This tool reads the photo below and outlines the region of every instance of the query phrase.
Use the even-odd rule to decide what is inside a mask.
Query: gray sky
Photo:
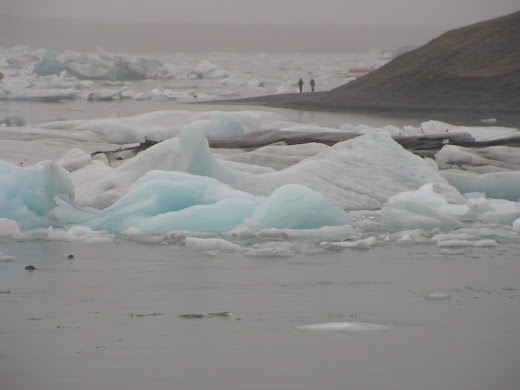
[[[367,45],[405,45],[422,43],[447,30],[514,12],[520,9],[518,0],[308,0],[1,0],[0,13],[4,26],[0,26],[0,33],[7,34],[9,38],[0,38],[0,45],[4,45],[33,37],[35,41],[42,41],[47,33],[38,25],[23,25],[27,18],[53,18],[66,20],[79,19],[92,25],[92,45],[95,39],[95,30],[106,28],[112,21],[114,30],[130,30],[131,22],[147,22],[150,30],[156,24],[170,25],[173,34],[176,22],[234,26],[235,33],[229,33],[226,39],[229,44],[229,36],[235,36],[237,41],[254,41],[253,32],[245,29],[253,25],[279,25],[277,36],[284,40],[291,32],[283,33],[279,26],[301,26],[316,25],[308,31],[311,38],[320,33],[319,25],[325,27],[321,35],[330,42],[342,35],[355,46],[355,35],[359,32],[358,41],[372,34],[375,39],[365,41]],[[77,26],[65,25],[47,26],[47,30],[65,28],[73,40]],[[299,38],[309,41],[309,37],[302,37],[298,32],[304,29],[292,31],[296,48]],[[81,33],[81,42],[86,42],[90,38]],[[102,21],[96,28],[92,21]],[[8,21],[17,20],[18,25]],[[245,34],[244,38],[240,36],[242,30]],[[188,28],[183,31],[195,31]],[[375,36],[381,36],[379,42]]]
[[[440,23],[458,25],[463,25],[513,12],[520,9],[520,5],[517,0],[332,0],[107,0],[2,0],[4,13],[16,15],[45,16],[90,19],[165,20],[178,20],[204,22],[285,23],[418,23]]]

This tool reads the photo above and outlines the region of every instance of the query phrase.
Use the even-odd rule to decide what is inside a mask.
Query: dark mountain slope
[[[520,113],[520,11],[512,14],[447,32],[423,46],[398,57],[379,69],[354,81],[327,92],[312,94],[290,94],[274,96],[267,96],[244,100],[270,106],[317,110],[346,111],[354,109],[369,109],[387,111],[459,111],[481,113]]]

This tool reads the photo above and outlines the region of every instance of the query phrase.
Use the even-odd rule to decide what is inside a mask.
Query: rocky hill
[[[486,114],[503,113],[520,113],[520,11],[512,14],[447,32],[423,46],[398,57],[379,69],[354,81],[327,92],[317,93],[291,94],[253,98],[249,102],[271,106],[304,109],[339,111],[357,110],[406,111],[460,111]]]

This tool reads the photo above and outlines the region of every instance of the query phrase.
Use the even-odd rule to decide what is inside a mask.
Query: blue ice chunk
[[[319,193],[301,185],[287,185],[275,191],[267,198],[260,197],[235,189],[212,178],[179,172],[151,171],[138,180],[126,195],[113,205],[104,210],[101,218],[93,216],[91,226],[96,230],[105,230],[116,233],[134,227],[147,234],[161,234],[175,230],[181,230],[201,232],[226,232],[243,225],[255,231],[269,228],[310,229],[325,226],[338,226],[351,224],[351,219],[345,211],[333,205]]]
[[[274,191],[264,203],[259,206],[250,219],[245,224],[253,231],[257,231],[268,228],[289,229],[314,229],[326,226],[339,226],[352,224],[352,220],[345,211],[329,202],[321,193],[314,191],[303,185],[292,184],[288,184]]]
[[[236,190],[211,178],[179,172],[151,171],[139,179],[125,196],[109,208],[105,209],[106,215],[94,225],[94,229],[101,229],[113,232],[121,232],[132,226],[137,228],[145,233],[165,233],[172,230],[223,232],[233,229],[251,215],[263,199],[242,191]]]
[[[33,69],[33,73],[43,76],[48,75],[59,75],[65,69],[62,65],[57,59],[57,57],[55,53],[47,51],[44,55],[41,61],[36,64]]]
[[[21,167],[0,160],[0,217],[8,218],[16,221],[22,229],[31,229],[52,226],[61,226],[61,222],[52,215],[52,211],[57,205],[55,198],[61,199],[67,202],[72,202],[74,198],[74,189],[68,172],[51,161],[43,161],[31,167]]]

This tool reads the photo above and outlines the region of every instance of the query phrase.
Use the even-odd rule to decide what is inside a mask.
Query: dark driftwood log
[[[219,149],[219,148],[253,150],[261,147],[278,143],[283,143],[287,145],[293,145],[317,142],[330,146],[357,137],[361,134],[348,132],[328,133],[291,132],[276,130],[265,130],[233,137],[207,137],[210,148]],[[520,147],[520,135],[491,141],[476,141],[467,133],[443,133],[412,136],[395,136],[394,140],[409,151],[422,157],[433,157],[443,146],[447,144],[473,148],[481,148],[500,145],[514,147]],[[99,151],[91,154],[105,154],[110,162],[117,160],[122,160],[130,158],[156,144],[158,141],[146,140],[137,146],[113,151]]]

